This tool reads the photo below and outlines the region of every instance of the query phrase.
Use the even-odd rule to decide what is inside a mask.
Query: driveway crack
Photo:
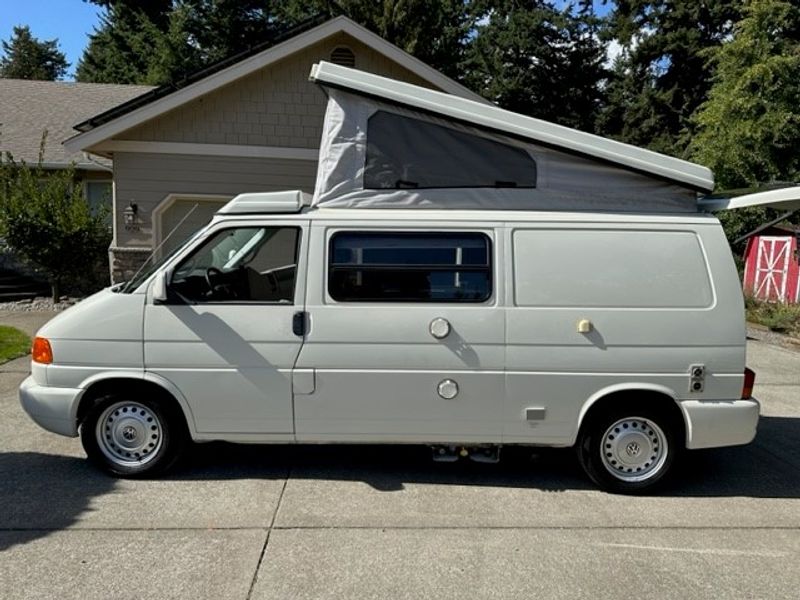
[[[250,585],[246,598],[246,600],[250,600],[257,581],[258,577],[268,546],[271,534],[273,530],[276,519],[281,506],[285,490],[292,473],[292,468],[291,464],[288,468],[283,484],[280,491],[278,500],[269,525],[267,530],[265,539]]]

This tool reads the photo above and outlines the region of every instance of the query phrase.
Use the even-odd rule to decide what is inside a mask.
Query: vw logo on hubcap
[[[130,441],[134,440],[137,435],[136,429],[131,426],[126,426],[122,431],[122,435],[125,440]]]
[[[640,452],[640,445],[636,442],[631,442],[626,445],[626,453],[632,457],[637,456]]]

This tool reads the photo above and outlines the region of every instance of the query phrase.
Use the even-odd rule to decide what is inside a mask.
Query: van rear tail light
[[[744,375],[744,381],[741,398],[744,399],[750,399],[752,396],[756,373],[754,371],[748,368],[745,368]]]
[[[53,358],[51,346],[49,342],[46,338],[39,337],[35,337],[33,343],[31,352],[33,361],[37,363],[46,364],[50,364],[53,362]]]

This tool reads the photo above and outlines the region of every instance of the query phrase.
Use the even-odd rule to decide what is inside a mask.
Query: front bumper
[[[74,437],[78,435],[76,418],[79,399],[84,390],[80,389],[39,386],[30,375],[21,384],[19,390],[20,403],[25,411],[38,425],[47,430],[65,436]]]
[[[688,400],[679,402],[686,424],[687,449],[697,449],[741,445],[749,443],[755,438],[760,412],[760,403],[754,399],[745,400]]]

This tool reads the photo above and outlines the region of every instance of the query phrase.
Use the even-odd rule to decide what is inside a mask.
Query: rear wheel
[[[177,460],[185,442],[185,435],[178,416],[165,409],[163,405],[148,399],[131,400],[118,395],[112,395],[101,399],[89,410],[81,426],[81,438],[83,446],[90,460],[108,472],[120,476],[132,477],[158,474],[167,469]]]
[[[623,493],[647,493],[663,482],[670,472],[679,451],[679,439],[680,425],[669,412],[658,408],[638,406],[622,406],[612,408],[592,418],[583,428],[577,445],[579,460],[590,478],[602,488],[608,491]]]

